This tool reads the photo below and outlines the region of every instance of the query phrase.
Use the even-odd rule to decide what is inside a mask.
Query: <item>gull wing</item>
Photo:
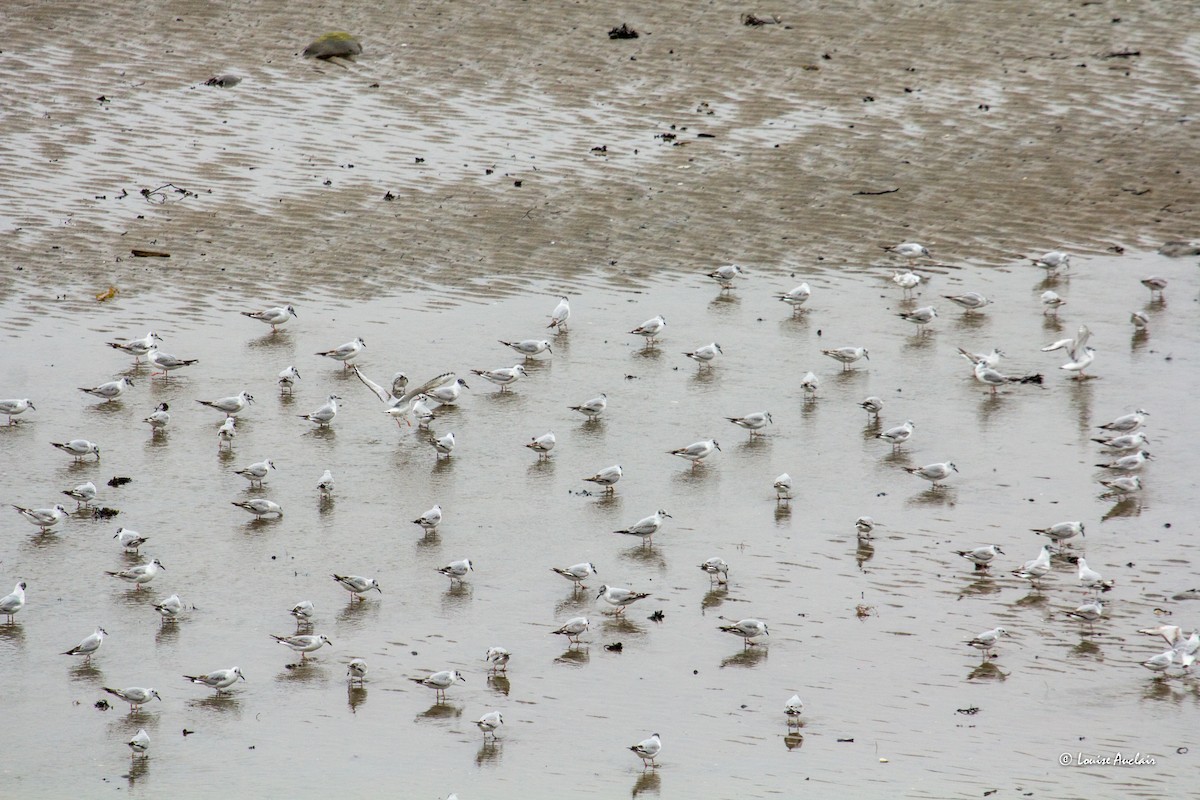
[[[430,391],[434,389],[453,382],[457,380],[455,372],[447,372],[441,374],[419,386],[408,390],[401,397],[397,399],[397,405],[410,402],[419,395]]]
[[[381,386],[363,375],[357,365],[351,365],[351,369],[363,384],[377,396],[380,401],[387,402],[393,399],[392,394]]]

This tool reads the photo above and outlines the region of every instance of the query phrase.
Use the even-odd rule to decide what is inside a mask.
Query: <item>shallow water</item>
[[[1159,647],[1135,630],[1167,621],[1194,628],[1200,605],[1168,598],[1197,584],[1185,502],[1196,487],[1186,393],[1197,387],[1196,260],[1157,257],[1149,246],[1196,230],[1194,186],[1170,167],[1187,149],[1187,120],[1170,95],[1196,72],[1196,42],[1168,14],[1104,5],[973,15],[950,3],[895,11],[819,9],[790,27],[742,28],[728,5],[682,14],[669,4],[623,17],[648,34],[632,43],[606,40],[621,13],[429,4],[403,20],[360,9],[331,20],[298,4],[247,11],[177,3],[151,26],[124,5],[66,18],[35,4],[6,10],[12,32],[46,44],[4,49],[16,82],[0,175],[12,192],[4,214],[3,397],[32,397],[39,408],[0,435],[0,469],[9,502],[43,507],[88,478],[120,515],[108,523],[77,516],[42,537],[10,509],[0,560],[0,591],[27,580],[30,604],[0,634],[8,740],[0,784],[31,798],[110,788],[149,797],[276,793],[284,782],[302,796],[394,786],[410,797],[462,796],[775,796],[805,781],[866,796],[978,796],[991,789],[1069,796],[1176,794],[1194,778],[1196,683],[1155,681],[1136,664]],[[379,383],[401,368],[417,381],[452,368],[472,386],[433,426],[457,433],[459,449],[440,463],[415,429],[398,430],[356,379],[312,354],[358,336],[369,345],[359,364]],[[1059,562],[1041,594],[1006,573],[1037,553],[1039,526],[1083,519],[1088,563],[1118,583],[1094,632],[1061,616],[1081,600],[1071,565]],[[1139,406],[1149,410],[1153,453],[1140,503],[1098,501],[1096,425]],[[196,365],[164,383],[141,370],[120,402],[103,405],[75,390],[125,373],[130,360],[102,344],[151,330]],[[507,395],[468,373],[519,361],[494,340],[539,336],[560,291],[572,295],[572,327]],[[590,559],[604,582],[652,592],[619,622],[548,569]],[[940,261],[918,301],[902,301],[879,245],[912,238],[929,243]],[[1042,273],[1014,256],[1062,245],[1076,253],[1060,320],[1041,316]],[[1004,348],[1007,373],[1044,372],[1046,382],[988,397],[955,351]],[[364,32],[365,57],[346,68],[294,59],[318,24]],[[1087,323],[1094,332],[1096,379],[1071,382],[1039,347]],[[334,642],[304,666],[267,636],[294,630],[288,608],[303,598],[318,605],[316,631]],[[255,395],[230,454],[217,450],[218,413],[193,403],[245,390]],[[154,685],[165,698],[134,717],[93,709],[105,686]],[[913,442],[893,455],[855,404],[871,393],[885,398],[883,427],[913,419]],[[179,677],[236,664],[249,679],[224,699]],[[748,652],[716,626],[749,615],[769,622],[770,645]],[[674,515],[649,550],[612,533],[660,508]],[[1156,766],[1062,768],[1059,754],[1110,755],[1151,754]],[[102,573],[158,556],[167,569],[138,593]],[[467,673],[444,705],[407,679],[450,667]],[[234,312],[291,301],[300,316],[276,334]],[[60,654],[99,623],[112,634],[89,669]],[[950,551],[993,542],[1008,554],[985,579]],[[79,436],[101,443],[102,462],[74,465],[46,443]],[[900,468],[949,459],[961,472],[936,493]],[[582,478],[615,462],[627,471],[613,498],[587,496]],[[384,591],[353,605],[328,574],[375,575]],[[723,449],[695,471],[665,452],[712,435]],[[665,740],[661,768],[648,773],[625,747],[657,730]],[[726,295],[702,274],[726,258],[749,264],[749,275]],[[669,321],[661,348],[645,350],[624,331],[659,312]],[[963,641],[998,624],[1012,632],[988,666]],[[587,646],[569,648],[548,632],[580,612],[593,620]],[[809,312],[796,320],[772,295],[806,279],[814,288]],[[781,704],[795,692],[807,703],[802,744],[786,738]],[[943,316],[923,338],[893,314],[930,301]],[[776,421],[757,442],[722,419],[766,408]],[[280,502],[284,518],[256,523],[229,502],[257,496]],[[507,681],[487,680],[482,654],[497,643],[515,652]],[[299,419],[335,391],[344,410],[327,432]],[[191,608],[177,624],[161,627],[150,604],[176,591]],[[846,374],[820,347],[866,345],[872,358]],[[141,558],[122,556],[111,537],[120,525],[152,537]],[[732,564],[729,588],[713,591],[697,564],[715,554]],[[967,317],[937,296],[971,289],[995,304]],[[498,745],[483,745],[472,720],[495,708],[506,718]],[[259,491],[232,471],[268,456],[279,466]],[[447,514],[439,535],[423,538],[409,521],[437,502]],[[592,425],[566,408],[603,390],[611,408]],[[124,742],[140,726],[151,732],[152,753],[131,770]],[[154,438],[140,420],[163,400],[173,408],[171,431]],[[434,568],[469,556],[477,571],[454,590]],[[881,523],[873,550],[856,548],[853,520],[866,513]],[[726,354],[702,371],[680,354],[715,339]],[[345,663],[358,655],[372,668],[364,689],[346,690]],[[674,125],[718,134],[676,146],[653,137]],[[550,429],[559,445],[543,463],[520,445]],[[770,484],[784,470],[797,480],[797,499],[777,506]],[[1137,279],[1155,273],[1170,280],[1165,303],[1151,303]],[[293,397],[279,396],[273,376],[292,363],[303,376]],[[170,182],[196,193],[149,202],[136,191]],[[1139,41],[1160,43],[1138,60],[1095,58]],[[333,502],[322,504],[314,487],[326,467],[338,482]],[[197,85],[228,70],[247,79],[229,91]],[[798,383],[808,369],[822,378],[817,400],[806,404]],[[171,251],[169,260],[126,258],[133,246]],[[1150,333],[1134,337],[1128,313],[1149,312]],[[121,293],[103,304],[91,297],[111,284]],[[974,49],[946,45],[985,32]]]

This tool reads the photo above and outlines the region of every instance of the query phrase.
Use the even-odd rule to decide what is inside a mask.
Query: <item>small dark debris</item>
[[[1176,751],[1178,755],[1179,754],[1186,754],[1190,751],[1187,747],[1183,746],[1182,747],[1178,747]]]
[[[514,186],[518,188],[522,186],[523,182],[522,180],[515,180],[513,183]]]
[[[98,710],[105,711],[109,710],[113,707],[104,698],[94,703],[94,707]]]
[[[747,13],[742,15],[741,20],[744,26],[758,27],[766,25],[778,24],[782,21],[777,15],[773,15],[766,17],[760,17],[752,13]]]
[[[611,29],[608,33],[608,37],[613,40],[620,39],[637,39],[639,35],[637,31],[629,27],[627,23],[623,23],[621,26]]]
[[[606,145],[601,145],[603,146],[592,147],[590,152],[595,154],[599,154],[606,155],[608,151]]]
[[[379,88],[380,84],[377,82],[369,85],[369,88]]]
[[[229,88],[237,85],[242,79],[236,75],[226,75],[214,76],[205,81],[203,85],[210,86],[216,86],[222,88]]]
[[[494,169],[490,168],[485,168],[485,175],[490,175],[494,173]]]
[[[292,670],[302,665],[295,663],[288,663],[290,664],[285,664],[285,669]]]
[[[638,379],[638,376],[630,374],[623,375],[625,380],[634,380]]]
[[[107,103],[111,102],[110,99],[103,95],[96,97],[97,101],[101,103]]]
[[[395,195],[389,191],[384,194],[383,200],[389,202],[394,201]]]
[[[118,515],[120,512],[119,510],[107,507],[100,507],[93,510],[93,519],[110,519]]]
[[[332,180],[330,179],[326,179],[323,183],[323,185],[327,186],[331,186],[332,184]]]
[[[863,97],[863,102],[865,103],[874,102],[875,98],[872,96],[868,95]]]
[[[836,743],[854,743],[855,740],[852,738],[838,738]]]
[[[623,645],[620,641],[615,643],[603,645],[605,650],[611,652],[622,652],[623,648]]]
[[[1123,50],[1121,51],[1112,51],[1102,57],[1106,59],[1113,58],[1127,58],[1140,56],[1141,54],[1140,50]]]
[[[657,610],[650,615],[649,617],[650,621],[661,622],[665,619],[665,613],[661,610]]]
[[[995,789],[991,790],[989,790],[983,793],[983,797],[987,797],[997,793],[999,791]]]
[[[107,485],[111,487],[117,487],[125,485],[132,482],[132,478],[128,477],[115,476],[107,482]]]
[[[256,748],[256,746],[252,745],[248,747],[248,750],[255,750]]]
[[[710,138],[708,139],[716,138],[716,134],[704,133],[698,133],[696,138]]]
[[[415,157],[415,163],[421,164],[420,163],[425,163],[425,158],[421,157]]]
[[[182,735],[185,737],[191,735],[195,733],[195,731],[184,728],[183,730],[182,728]]]
[[[980,711],[979,707],[972,706],[967,708],[961,708],[956,710],[956,713],[967,715],[975,715]]]

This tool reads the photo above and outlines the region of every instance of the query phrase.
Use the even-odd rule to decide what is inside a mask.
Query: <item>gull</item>
[[[1070,257],[1068,253],[1060,251],[1052,251],[1044,254],[1038,258],[1030,258],[1034,265],[1046,269],[1048,274],[1053,274],[1057,269],[1061,268],[1069,267]]]
[[[658,336],[662,331],[666,324],[665,319],[661,314],[646,321],[639,326],[628,332],[631,334],[639,335],[645,338],[647,347],[655,342]]]
[[[1132,433],[1138,430],[1145,422],[1145,417],[1149,416],[1149,412],[1138,408],[1135,412],[1121,416],[1108,423],[1098,426],[1101,429],[1122,434]]]
[[[571,310],[569,300],[567,296],[561,296],[559,302],[550,316],[550,322],[546,328],[552,328],[558,331],[567,331],[567,324],[571,314]]]
[[[662,747],[661,739],[658,733],[653,733],[650,737],[634,745],[627,747],[642,759],[644,766],[656,767],[655,759],[661,751]]]
[[[0,614],[3,614],[6,618],[7,623],[12,623],[16,614],[22,609],[26,602],[25,595],[26,583],[23,581],[16,584],[12,593],[0,598]]]
[[[342,398],[334,394],[330,394],[327,399],[326,403],[315,411],[305,415],[299,415],[300,417],[316,424],[321,427],[326,427],[331,423],[338,413],[338,406],[337,401]]]
[[[140,363],[140,358],[146,355],[156,347],[155,342],[161,342],[162,338],[151,330],[146,336],[140,339],[135,339],[124,342],[108,342],[107,345],[112,348],[120,350],[135,357],[135,363]]]
[[[601,485],[605,488],[605,493],[610,494],[614,493],[615,485],[622,477],[623,471],[619,464],[602,469],[592,476],[584,479],[583,480]]]
[[[126,550],[137,551],[149,538],[141,536],[138,532],[121,527],[113,537],[117,539],[120,546]]]
[[[159,560],[156,558],[147,563],[120,571],[106,571],[105,574],[118,578],[134,585],[136,590],[140,591],[142,586],[155,578],[158,570],[165,569]]]
[[[440,459],[443,454],[449,459],[456,443],[455,437],[453,432],[449,432],[441,437],[430,435],[426,441],[436,450],[436,458]]]
[[[997,554],[1003,554],[1003,550],[997,545],[989,545],[976,548],[972,550],[959,550],[953,551],[958,555],[972,562],[975,566],[976,571],[986,570],[995,558]]]
[[[582,562],[565,568],[557,567],[551,567],[552,571],[575,583],[574,589],[587,588],[582,582],[597,572],[592,562]]]
[[[218,695],[225,689],[233,685],[239,679],[246,680],[239,667],[233,667],[195,676],[184,675],[183,677],[196,684],[207,686],[215,690]]]
[[[276,468],[270,458],[262,461],[253,463],[241,470],[237,470],[236,474],[240,475],[250,481],[251,486],[257,485],[261,487],[263,483],[263,479],[268,475],[269,470]]]
[[[914,428],[914,424],[910,419],[901,425],[889,429],[877,435],[876,438],[880,438],[891,443],[894,449],[907,441],[913,433]]]
[[[382,594],[382,592],[378,582],[373,578],[351,575],[341,575],[333,574],[331,577],[351,593],[351,600],[363,598],[360,596],[371,590],[375,590]]]
[[[289,304],[284,306],[274,307],[259,311],[253,312],[240,312],[243,316],[271,325],[273,333],[277,330],[277,326],[282,325],[289,321],[291,317],[297,317],[296,312],[292,305]]]
[[[1084,525],[1081,521],[1063,521],[1043,529],[1031,529],[1033,532],[1046,537],[1056,546],[1069,539],[1077,535],[1086,536]]]
[[[489,734],[495,739],[496,737],[495,731],[503,723],[502,714],[498,711],[492,711],[486,713],[474,722],[479,727],[483,733],[485,740]]]
[[[1019,569],[1012,571],[1013,575],[1029,580],[1034,586],[1038,586],[1040,579],[1049,573],[1051,569],[1049,546],[1043,546],[1039,554],[1035,559],[1028,561]]]
[[[102,687],[105,692],[117,696],[130,705],[130,714],[135,713],[137,707],[149,702],[153,698],[158,698],[161,703],[162,698],[154,688],[132,687],[121,689],[115,689],[107,687]],[[144,734],[144,731],[138,732]]]
[[[552,634],[565,635],[571,643],[579,643],[579,636],[590,628],[588,618],[580,616],[569,619],[566,623],[559,628],[551,632]]]
[[[527,373],[522,365],[518,364],[510,368],[504,368],[493,370],[470,370],[474,374],[480,376],[492,383],[500,387],[500,392],[506,392],[509,386],[514,383],[522,377],[527,377]]]
[[[875,527],[880,524],[874,521],[872,517],[868,516],[860,516],[855,523],[857,535],[859,542],[864,542],[872,539],[872,533]]]
[[[88,663],[93,655],[99,650],[107,633],[103,628],[97,627],[95,632],[81,640],[79,644],[69,650],[64,652],[65,655],[81,655],[85,657],[84,663]]]
[[[881,398],[874,396],[869,396],[863,401],[859,403],[860,407],[867,411],[869,418],[873,417],[877,420],[882,409],[884,404]]]
[[[1051,314],[1049,315],[1057,316],[1059,308],[1067,303],[1054,291],[1048,290],[1043,292],[1040,298],[1041,302],[1044,307],[1043,315]]]
[[[529,339],[513,342],[501,340],[497,340],[502,344],[525,356],[526,360],[543,352],[548,352],[552,353],[550,342],[546,340],[540,340]]]
[[[303,635],[283,636],[269,635],[276,641],[301,654],[302,660],[306,659],[307,653],[312,652],[327,644],[332,646],[332,642],[325,635]]]
[[[6,399],[0,401],[0,413],[5,414],[8,418],[8,425],[11,426],[17,423],[12,417],[22,414],[29,409],[37,410],[30,399]]]
[[[613,531],[617,534],[641,536],[644,544],[652,544],[652,537],[663,525],[664,519],[672,516],[664,510],[660,509],[652,515],[642,519],[625,529]]]
[[[785,472],[778,476],[773,483],[773,488],[775,489],[777,501],[789,501],[792,497],[792,491],[793,485],[791,476]]]
[[[73,499],[77,502],[77,508],[90,505],[91,501],[97,496],[97,488],[93,482],[89,481],[68,490],[63,490],[62,493]]]
[[[1167,280],[1157,276],[1151,276],[1140,281],[1143,286],[1150,290],[1152,300],[1156,291],[1161,299],[1163,298],[1163,292],[1167,284]]]
[[[289,612],[297,621],[297,626],[311,626],[313,618],[316,612],[314,604],[310,601],[304,599],[291,608]]]
[[[726,417],[728,421],[744,429],[748,430],[751,438],[757,435],[762,435],[759,431],[767,425],[774,422],[770,412],[764,411],[749,414],[745,416],[736,418]]]
[[[511,657],[511,653],[506,648],[498,646],[489,647],[484,660],[491,664],[490,672],[495,673],[498,671],[507,673],[507,665]]]
[[[240,501],[232,502],[231,504],[241,508],[254,515],[256,519],[260,519],[266,515],[274,514],[278,517],[282,517],[282,509],[278,504],[270,500],[259,498],[255,498],[247,501]]]
[[[972,291],[959,295],[943,295],[943,299],[947,299],[966,310],[967,314],[988,305],[993,301],[985,296],[977,292]]]
[[[367,664],[365,660],[361,658],[354,658],[348,664],[347,676],[349,676],[351,685],[356,682],[362,685],[368,670]]]
[[[712,343],[699,347],[690,352],[682,353],[687,357],[697,362],[699,366],[703,366],[712,362],[718,354],[724,354],[721,347],[717,342]]]
[[[445,693],[446,689],[454,685],[456,680],[465,682],[465,677],[456,670],[446,670],[433,673],[424,678],[410,678],[411,681],[427,687],[435,689],[436,697],[439,701],[445,699]]]
[[[607,408],[607,395],[603,393],[577,406],[570,406],[569,409],[580,413],[587,417],[589,421],[598,417]]]
[[[1082,379],[1086,377],[1085,370],[1091,365],[1094,360],[1096,350],[1089,346],[1085,346],[1082,352],[1077,359],[1067,364],[1060,366],[1060,369],[1077,373],[1076,379]]]
[[[713,439],[695,442],[685,447],[668,452],[668,453],[691,461],[693,469],[700,461],[706,458],[715,450],[720,450],[719,444]]]
[[[1067,611],[1063,613],[1067,616],[1073,617],[1090,624],[1095,622],[1103,616],[1103,605],[1101,601],[1097,599],[1080,605],[1073,611]]]
[[[849,370],[851,364],[863,358],[869,359],[869,354],[866,348],[860,347],[843,347],[834,349],[823,349],[821,352],[825,355],[834,359],[842,363],[843,367],[843,371]]]
[[[552,432],[548,432],[540,436],[532,438],[530,442],[524,445],[538,454],[539,458],[548,457],[549,453],[556,445],[556,437]]]
[[[935,308],[931,306],[927,306],[916,309],[911,312],[896,314],[906,321],[917,325],[919,334],[923,335],[926,331],[925,327],[937,317],[937,313]]]
[[[156,408],[144,421],[151,426],[152,432],[156,433],[165,429],[169,423],[171,418],[169,411],[169,405],[165,402],[161,402]]]
[[[155,348],[151,348],[147,355],[147,360],[153,367],[157,367],[161,371],[150,375],[162,375],[165,379],[169,379],[169,372],[198,363],[198,359],[180,359],[172,354],[166,353]]]
[[[814,400],[819,387],[819,379],[812,371],[806,372],[801,381],[801,387],[805,394],[806,400]]]
[[[139,754],[145,754],[148,750],[150,746],[150,738],[145,730],[140,727],[137,732],[127,743],[131,750],[131,756],[136,756]]]
[[[1148,444],[1149,440],[1142,431],[1138,431],[1132,434],[1127,434],[1105,438],[1093,438],[1092,441],[1097,442],[1110,451],[1119,452],[1136,449],[1142,449],[1142,446]]]
[[[1140,470],[1147,460],[1153,460],[1153,456],[1147,450],[1139,450],[1138,452],[1130,455],[1124,456],[1106,464],[1096,464],[1097,467],[1127,472],[1131,472]]]
[[[413,399],[410,406],[412,418],[416,419],[420,428],[428,428],[429,424],[435,417],[433,410],[426,404],[429,399],[427,394],[420,394]],[[395,409],[384,412],[389,413]]]
[[[917,274],[911,271],[905,271],[895,270],[891,279],[893,283],[900,287],[904,290],[904,296],[908,297],[913,289],[914,289],[921,283],[921,277]]]
[[[98,445],[90,441],[83,439],[74,439],[64,443],[51,442],[52,446],[70,455],[78,462],[88,455],[95,455],[97,462],[100,458],[100,451]]]
[[[1011,383],[1041,383],[1043,377],[1039,374],[1023,376],[1007,376],[988,366],[982,360],[974,365],[974,376],[977,381],[989,387],[992,394],[996,393],[998,387]]]
[[[766,624],[760,620],[753,618],[745,618],[731,625],[719,626],[719,630],[743,637],[745,647],[749,647],[759,643],[750,640],[764,636],[769,636],[769,632]]]
[[[929,250],[921,244],[914,242],[904,242],[893,246],[880,246],[886,251],[899,256],[907,258],[915,258],[920,257],[931,258]]]
[[[443,513],[440,505],[436,505],[411,522],[419,526],[427,533],[437,528],[440,524],[443,517]]]
[[[470,388],[463,379],[456,379],[452,382],[429,390],[425,392],[426,395],[441,405],[455,405],[459,398],[462,388]]]
[[[1101,495],[1102,498],[1118,498],[1123,499],[1140,491],[1142,487],[1139,476],[1133,475],[1131,476],[1123,476],[1110,480],[1103,480],[1099,481],[1102,485],[1106,487],[1109,491]]]
[[[389,404],[388,413],[397,409],[401,415],[411,413],[414,402],[418,396],[455,381],[455,373],[445,372],[412,389],[408,389],[409,379],[405,373],[399,371],[393,375],[391,388],[387,389],[366,377],[357,366],[352,365],[351,369],[363,384],[382,401]]]
[[[802,307],[808,300],[811,296],[811,289],[806,282],[799,285],[788,292],[776,295],[777,299],[790,305],[794,316],[804,310]]]
[[[1168,650],[1139,663],[1144,667],[1154,672],[1159,673],[1165,672],[1170,667],[1173,662],[1175,654],[1175,650]]]
[[[1182,630],[1179,626],[1169,625],[1162,625],[1154,628],[1144,629],[1139,629],[1138,633],[1161,636],[1165,640],[1168,645],[1172,647],[1184,639]]]
[[[794,695],[785,703],[784,710],[789,728],[796,728],[800,727],[800,718],[804,709],[804,704],[798,695]]]
[[[1142,331],[1148,328],[1149,322],[1149,317],[1144,313],[1136,311],[1131,312],[1130,320],[1137,331]]]
[[[991,652],[997,644],[999,638],[1007,633],[1005,629],[1001,627],[996,628],[980,633],[967,642],[968,645],[982,651],[985,661],[991,656]]]
[[[732,288],[734,280],[739,276],[744,274],[744,270],[739,266],[735,264],[724,265],[709,273],[708,276],[716,281],[721,286],[722,290],[727,290]]]
[[[1001,358],[1005,356],[1003,352],[997,348],[993,348],[992,352],[987,354],[972,353],[959,346],[958,352],[974,365],[982,363],[989,368],[994,369]]]
[[[232,449],[232,442],[236,434],[236,422],[234,417],[227,417],[217,431],[219,449],[227,442],[229,445],[231,451]]]
[[[123,377],[118,380],[107,382],[91,388],[78,387],[80,391],[104,400],[110,402],[120,397],[126,389],[134,385],[132,380],[127,377]]]
[[[248,405],[254,403],[254,397],[247,392],[243,391],[235,396],[222,398],[214,401],[197,400],[196,402],[202,405],[224,412],[228,418],[235,416],[245,409]]]
[[[316,353],[316,355],[327,357],[337,361],[343,362],[344,369],[348,369],[351,362],[359,355],[366,345],[362,338],[356,338],[356,339],[331,350],[324,351]]]
[[[1041,348],[1041,352],[1050,352],[1065,348],[1072,359],[1076,359],[1081,355],[1086,344],[1089,340],[1091,335],[1090,329],[1085,325],[1081,325],[1078,329],[1074,337],[1066,339],[1061,339]]]
[[[1100,573],[1088,567],[1085,559],[1081,557],[1077,559],[1078,573],[1078,581],[1080,586],[1102,592],[1106,592],[1111,590],[1116,583],[1112,580],[1105,580]]]
[[[300,379],[300,374],[295,366],[288,366],[278,374],[277,379],[281,392],[292,393],[296,381]]]
[[[699,568],[706,572],[710,577],[710,584],[714,581],[719,584],[724,584],[728,583],[728,578],[729,564],[719,557],[712,557],[700,564]]]
[[[1178,653],[1189,654],[1193,654],[1200,650],[1200,630],[1194,630],[1190,636],[1184,639],[1181,631],[1179,640],[1174,645],[1172,649]]]
[[[11,506],[31,523],[37,525],[43,533],[69,515],[61,504],[57,504],[52,508],[42,508],[38,509],[21,507],[16,505]]]
[[[605,602],[615,607],[615,615],[621,615],[626,607],[639,600],[650,597],[649,593],[633,591],[625,588],[602,585],[597,595],[597,599],[603,598]]]
[[[437,569],[437,571],[450,579],[450,585],[453,587],[455,580],[462,584],[468,572],[473,571],[473,566],[470,559],[462,559],[450,563],[443,567]]]
[[[317,487],[322,496],[328,496],[332,495],[334,487],[334,480],[331,471],[329,469],[324,470]]]
[[[183,605],[181,600],[177,594],[173,594],[153,606],[156,611],[160,614],[163,622],[172,621],[176,619],[183,609]]]

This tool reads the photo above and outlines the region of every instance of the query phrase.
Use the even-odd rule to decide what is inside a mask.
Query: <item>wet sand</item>
[[[12,190],[3,223],[3,397],[32,397],[39,408],[0,436],[6,502],[43,507],[90,478],[117,519],[74,517],[43,537],[10,509],[0,556],[0,592],[25,579],[30,603],[0,634],[8,744],[0,781],[27,798],[125,788],[142,797],[293,792],[300,796],[389,787],[408,796],[772,796],[806,783],[868,796],[979,796],[992,789],[1056,796],[1164,796],[1193,783],[1195,681],[1156,681],[1136,663],[1160,650],[1136,629],[1166,622],[1194,628],[1200,604],[1168,599],[1197,583],[1185,501],[1197,488],[1184,393],[1196,387],[1196,262],[1150,252],[1195,230],[1195,185],[1181,164],[1191,147],[1180,89],[1194,83],[1199,56],[1179,3],[1142,10],[1108,4],[979,13],[954,4],[815,9],[780,26],[741,27],[737,7],[543,11],[432,4],[386,20],[376,10],[226,9],[180,4],[158,13],[116,5],[87,17],[16,5],[5,12],[13,41],[46,42],[3,48],[14,86],[0,175]],[[398,430],[363,386],[314,352],[363,336],[363,372],[381,382],[401,368],[417,381],[452,368],[473,387],[433,427],[459,436],[455,457],[440,464],[413,429]],[[1088,563],[1118,583],[1094,632],[1062,616],[1082,600],[1071,565],[1057,562],[1042,594],[1008,574],[1042,544],[1028,528],[1083,519]],[[1098,501],[1096,425],[1139,406],[1150,410],[1151,463],[1140,504]],[[130,362],[102,344],[153,329],[198,365],[166,383],[135,371],[135,388],[107,407],[75,390],[123,374]],[[467,372],[517,363],[495,340],[538,336],[561,291],[572,295],[572,326],[508,396]],[[590,559],[604,582],[652,592],[619,622],[548,569]],[[921,239],[940,261],[916,302],[902,302],[879,244]],[[954,348],[1007,350],[1006,372],[1044,372],[1046,383],[987,397]],[[135,563],[110,538],[119,526],[140,530],[168,569],[140,594],[102,573]],[[1062,246],[1076,254],[1060,320],[1041,317],[1042,273],[1016,256]],[[1095,333],[1097,379],[1071,382],[1039,347],[1087,323]],[[302,598],[318,606],[315,630],[335,642],[304,666],[267,636],[295,629],[287,610]],[[300,60],[294,53],[328,27],[361,33],[365,55],[346,67]],[[217,452],[218,413],[193,403],[245,390],[256,395],[230,455]],[[894,456],[855,404],[871,393],[885,398],[883,427],[914,419],[914,441]],[[105,686],[144,685],[164,695],[139,715],[93,709]],[[178,677],[236,664],[249,679],[225,700]],[[649,551],[611,533],[662,507],[674,515]],[[770,645],[747,653],[717,625],[749,615],[769,622]],[[992,578],[979,578],[951,551],[996,542],[1009,553]],[[1059,754],[1110,755],[1151,754],[1156,766],[1062,768]],[[234,312],[293,301],[300,316],[276,335]],[[444,706],[408,679],[445,667],[467,673]],[[103,461],[76,466],[46,443],[80,435],[102,444]],[[627,471],[613,499],[584,496],[582,477],[615,462]],[[60,654],[99,623],[112,634],[89,669]],[[962,472],[936,493],[900,468],[948,459]],[[385,592],[354,605],[327,574],[375,575]],[[713,435],[723,450],[695,471],[665,451]],[[659,312],[669,321],[661,349],[644,351],[624,331]],[[346,399],[332,430],[318,433],[300,418],[333,391]],[[1012,632],[989,667],[963,641],[997,624]],[[664,739],[662,767],[648,774],[625,748],[656,730]],[[810,312],[797,320],[771,295],[806,279],[814,288]],[[548,632],[580,612],[593,619],[587,645],[569,649]],[[255,523],[229,502],[265,496],[284,506],[283,520]],[[766,409],[776,423],[755,443],[722,418]],[[893,314],[933,301],[943,317],[924,338]],[[965,317],[937,296],[971,289],[995,300],[982,314]],[[801,748],[787,738],[782,703],[795,692],[807,703]],[[867,345],[872,359],[845,375],[819,348]],[[483,653],[497,643],[514,651],[508,682],[486,680]],[[730,259],[751,273],[727,296],[702,274]],[[715,554],[732,564],[729,589],[713,592],[697,564]],[[468,556],[477,568],[465,588],[451,590],[434,568]],[[472,720],[494,708],[506,717],[499,744],[484,746]],[[260,492],[232,471],[268,456],[279,465]],[[177,591],[191,610],[162,628],[150,604]],[[131,771],[124,742],[141,726],[152,735],[152,753]],[[715,339],[726,354],[703,372],[679,353]],[[410,520],[437,502],[447,513],[439,535],[423,538]],[[592,425],[566,408],[605,390],[608,415]],[[174,412],[170,433],[155,439],[140,420],[164,400]],[[872,552],[856,547],[853,520],[866,513],[882,523]],[[372,666],[364,689],[346,690],[344,664],[357,655]],[[550,429],[560,444],[543,464],[520,445]],[[1171,280],[1165,303],[1151,303],[1136,280],[1154,273]],[[785,470],[798,482],[791,507],[776,505],[770,482]],[[279,397],[273,376],[293,362],[303,374],[294,397]],[[333,503],[321,504],[314,485],[327,467],[338,481]],[[798,380],[809,369],[823,381],[816,403],[804,403]],[[645,35],[622,43],[603,34],[624,20]],[[196,194],[144,198],[137,191],[170,183]],[[199,84],[227,71],[246,79],[226,91]],[[169,250],[170,260],[128,258],[132,247]],[[1147,311],[1150,333],[1134,336],[1128,313]],[[102,304],[91,297],[112,284],[121,294]]]

